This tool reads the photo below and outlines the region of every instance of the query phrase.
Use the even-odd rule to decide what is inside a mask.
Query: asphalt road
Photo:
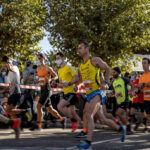
[[[45,129],[42,131],[32,131],[32,132],[27,129],[25,129],[24,133],[21,134],[21,138],[20,140],[16,140],[14,139],[14,135],[9,133],[13,130],[9,129],[6,129],[0,130],[0,149],[5,150],[77,150],[76,145],[77,144],[79,143],[81,139],[79,139],[75,138],[75,136],[80,130],[79,131],[78,129],[76,133],[72,133],[71,134],[70,129],[61,130],[63,129],[55,128],[51,128],[53,129]],[[98,129],[100,130],[95,130],[94,135],[93,141],[93,145],[92,149],[95,150],[150,150],[150,133],[145,133],[139,132],[133,135],[129,135],[124,143],[121,142],[119,133],[116,132],[111,130],[105,129]]]

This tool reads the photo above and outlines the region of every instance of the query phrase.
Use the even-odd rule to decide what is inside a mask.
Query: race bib
[[[92,90],[92,81],[90,80],[86,81],[84,81],[85,89],[86,90]]]

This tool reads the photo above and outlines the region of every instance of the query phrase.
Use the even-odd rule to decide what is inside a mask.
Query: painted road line
[[[54,147],[38,147],[38,149],[39,150],[44,150],[42,149],[47,150],[75,150],[79,149],[75,146],[71,146],[73,147],[62,148]],[[17,147],[11,148],[3,147],[5,148],[2,147],[3,150],[20,150],[20,148],[23,150],[36,150],[37,148],[37,147]],[[105,143],[109,142],[116,141],[120,140],[120,138],[115,138],[111,139],[105,140],[93,142],[92,145],[102,144]],[[139,135],[141,134],[131,135],[129,135],[125,138],[127,139],[134,138],[138,137],[136,138],[146,136],[150,136],[150,134],[146,133],[147,134],[143,134]]]
[[[95,145],[109,142],[116,141],[120,140],[120,138],[112,138],[114,139],[105,140],[94,142],[92,142],[92,145]],[[141,135],[138,134],[134,135],[130,135],[126,136],[126,139],[134,138],[139,137],[150,135],[150,134],[145,134]],[[66,148],[66,150],[73,150],[77,148],[76,146],[74,146]],[[124,143],[126,142],[121,142]]]

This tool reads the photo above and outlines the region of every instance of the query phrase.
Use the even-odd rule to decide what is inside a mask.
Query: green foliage
[[[45,18],[47,13],[47,9],[44,0],[0,0],[0,8],[1,6],[0,15],[0,47],[1,57],[6,54],[16,59],[20,58],[18,59],[21,61],[28,60],[32,60],[34,55],[40,48],[37,46],[39,42],[43,37],[44,35],[43,28],[42,28],[45,22]]]
[[[48,51],[44,53],[44,54],[46,58],[46,62],[45,63],[50,66],[54,68],[56,67],[55,60],[55,52],[53,51],[48,52],[50,51]]]
[[[49,15],[47,19],[47,23],[45,26],[46,30],[50,32],[50,36],[49,40],[51,45],[55,48],[64,52],[69,60],[75,65],[79,63],[79,60],[76,54],[77,47],[78,41],[86,41],[91,43],[91,54],[96,56],[100,56],[104,60],[111,66],[117,65],[119,64],[118,60],[120,60],[124,63],[120,64],[124,70],[129,70],[129,66],[131,65],[130,60],[133,56],[133,52],[136,52],[142,49],[147,51],[150,41],[150,32],[149,28],[150,24],[150,5],[149,0],[62,0],[50,0],[48,2],[49,10]]]

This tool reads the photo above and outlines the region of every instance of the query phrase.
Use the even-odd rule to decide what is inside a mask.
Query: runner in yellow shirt
[[[105,76],[105,81],[106,83],[109,78],[110,74],[110,69],[109,67],[101,58],[97,57],[90,57],[90,46],[89,44],[85,42],[81,42],[78,46],[78,50],[77,51],[79,56],[82,58],[83,62],[80,66],[79,68],[78,79],[77,77],[72,84],[76,82],[75,81],[82,80],[85,86],[86,94],[87,101],[84,108],[84,112],[83,113],[85,114],[87,123],[87,128],[88,132],[87,139],[82,143],[77,145],[78,148],[83,149],[90,149],[92,148],[91,144],[93,135],[94,125],[94,116],[98,116],[98,120],[105,120],[101,105],[101,101],[102,91],[101,92],[100,87],[99,83],[100,83],[99,79],[99,75],[100,69],[102,69],[106,71]],[[123,135],[121,139],[123,139],[122,141],[124,141],[124,135]],[[124,130],[124,128],[119,128],[122,130]]]
[[[82,124],[80,117],[77,114],[75,110],[75,105],[78,99],[75,92],[73,88],[74,88],[74,84],[71,83],[76,75],[76,74],[70,66],[66,65],[65,60],[64,62],[65,57],[63,53],[60,52],[56,54],[56,61],[55,61],[60,67],[60,69],[58,71],[59,83],[59,87],[63,87],[64,93],[63,97],[60,101],[58,105],[58,110],[64,114],[65,116],[70,118],[72,122],[72,132],[74,132],[76,130],[77,126],[76,126],[78,122],[81,126]]]

